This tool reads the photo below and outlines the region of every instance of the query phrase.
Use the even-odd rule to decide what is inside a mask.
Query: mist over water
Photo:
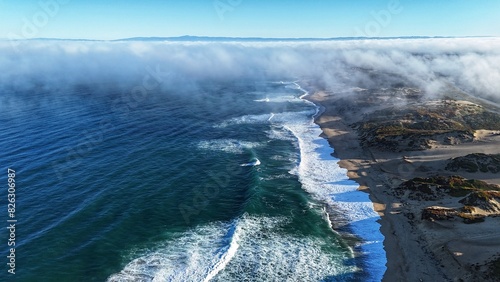
[[[20,263],[17,278],[24,281],[137,281],[241,281],[247,279],[255,281],[375,281],[380,280],[385,270],[385,255],[376,215],[366,194],[355,192],[357,184],[349,180],[330,155],[331,150],[312,121],[317,107],[299,98],[306,93],[300,87],[301,80],[323,87],[372,87],[405,81],[421,88],[431,97],[439,94],[451,83],[473,95],[494,101],[499,99],[500,40],[493,38],[479,39],[441,39],[266,43],[72,42],[33,41],[16,43],[0,42],[0,121],[2,125],[0,161],[17,171],[19,232],[16,254]],[[350,221],[348,229],[360,237],[359,245],[351,246],[330,228],[327,211],[334,207]],[[379,73],[395,79],[381,81]]]
[[[429,96],[437,95],[451,83],[471,94],[498,102],[500,98],[500,69],[500,38],[430,38],[426,39],[407,39],[287,42],[123,42],[36,41],[0,41],[1,66],[0,84],[4,93],[26,91],[35,87],[53,92],[60,92],[67,88],[93,86],[94,91],[111,84],[122,92],[131,92],[130,82],[140,85],[145,82],[153,88],[155,81],[160,83],[161,89],[171,90],[169,94],[189,92],[191,97],[199,96],[198,87],[230,81],[270,81],[286,79],[312,79],[326,87],[334,87],[340,84],[361,87],[371,87],[388,84],[376,78],[378,74],[386,74],[396,82],[404,81],[425,90]],[[5,93],[1,104],[13,104],[17,100],[6,100]]]

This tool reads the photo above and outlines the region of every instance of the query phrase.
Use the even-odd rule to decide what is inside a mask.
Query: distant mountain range
[[[449,38],[447,37],[427,37],[419,36],[397,37],[345,37],[323,38],[274,38],[252,37],[217,37],[197,36],[193,36],[185,35],[187,36],[171,37],[138,37],[119,39],[112,41],[208,41],[206,42],[219,41],[225,42],[232,41],[242,41],[246,42],[250,41],[254,42],[285,41],[325,41],[348,40],[376,39],[394,39],[405,38],[409,39],[420,38]]]
[[[25,39],[28,40],[46,40],[69,41],[146,41],[157,41],[186,42],[287,42],[310,41],[335,41],[358,40],[374,39],[375,40],[400,39],[419,39],[442,38],[456,38],[451,36],[413,36],[391,37],[343,37],[321,38],[274,38],[252,37],[218,37],[198,36],[194,36],[184,35],[186,36],[170,37],[137,37],[109,40],[78,39],[47,38],[39,38]],[[469,36],[465,37],[460,37],[458,38],[477,37],[489,37],[487,36]],[[7,38],[2,40],[8,40]]]

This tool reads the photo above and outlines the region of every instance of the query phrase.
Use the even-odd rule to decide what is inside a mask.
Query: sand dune
[[[323,114],[316,119],[326,137],[335,150],[334,155],[342,160],[338,163],[349,171],[349,177],[360,183],[361,189],[369,192],[375,208],[381,216],[381,230],[385,236],[384,244],[388,257],[387,270],[383,281],[460,281],[480,281],[492,279],[490,266],[492,261],[500,257],[500,236],[498,232],[500,217],[486,217],[483,223],[465,224],[459,217],[448,220],[425,220],[421,218],[422,210],[430,206],[439,206],[457,209],[463,206],[458,202],[459,198],[446,196],[433,201],[421,199],[412,199],[394,194],[394,190],[405,181],[417,177],[426,177],[459,175],[468,179],[475,179],[494,184],[500,184],[499,173],[484,172],[450,171],[445,168],[452,158],[478,153],[491,154],[500,154],[500,128],[496,128],[499,121],[498,115],[499,109],[493,109],[491,104],[480,105],[478,100],[471,99],[466,95],[455,96],[456,100],[446,100],[422,101],[417,96],[415,100],[407,99],[407,103],[396,105],[385,99],[383,91],[371,91],[357,92],[351,100],[348,96],[325,91],[317,91],[308,99],[324,107]],[[443,140],[441,131],[434,134],[422,133],[410,133],[407,138],[425,138],[425,148],[417,150],[413,147],[389,146],[382,144],[363,144],[360,127],[367,125],[367,116],[375,120],[388,120],[398,118],[394,116],[384,118],[383,111],[396,108],[410,111],[428,102],[429,115],[441,114],[438,110],[432,111],[433,107],[455,107],[459,110],[475,107],[478,113],[484,110],[488,117],[493,116],[494,121],[489,128],[475,129],[471,139],[456,140],[450,134]],[[411,118],[401,122],[411,124]],[[400,138],[387,134],[391,138]],[[382,141],[392,141],[388,138]]]

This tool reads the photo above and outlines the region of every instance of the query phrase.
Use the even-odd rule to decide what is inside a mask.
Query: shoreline
[[[333,151],[330,155],[335,158],[339,159],[338,163],[339,167],[347,170],[347,174],[348,179],[355,181],[359,186],[357,190],[362,192],[367,193],[373,205],[373,209],[380,217],[377,221],[380,225],[380,229],[381,233],[384,237],[384,248],[386,260],[386,270],[383,276],[383,280],[388,279],[387,281],[402,281],[398,279],[396,280],[393,279],[401,276],[386,275],[390,272],[389,265],[389,256],[386,244],[386,239],[390,232],[390,226],[383,218],[381,212],[384,209],[379,202],[368,189],[369,184],[364,181],[362,181],[357,172],[360,168],[358,161],[354,161],[353,156],[342,153],[347,151],[341,140],[335,143],[331,137],[337,137],[337,135],[330,135],[328,131],[333,129],[322,126],[322,122],[318,122],[323,116],[326,113],[327,109],[323,104],[313,98],[316,93],[310,93],[302,98],[314,104],[318,110],[316,114],[312,117],[315,124],[319,126],[322,131],[322,137],[328,142],[329,146]],[[348,241],[356,242],[364,240],[360,235],[355,233],[351,228],[340,227],[335,224],[335,219],[330,219],[331,225],[335,232],[340,232],[339,235]],[[361,266],[365,266],[365,262],[362,258],[360,247],[356,247],[354,243],[351,247],[353,250],[355,258]],[[339,120],[336,128],[348,130],[347,129],[344,124]],[[402,258],[395,253],[391,259],[392,260],[398,260]],[[366,273],[361,275],[366,277]],[[332,216],[329,212],[327,215]]]
[[[342,168],[347,169],[347,175],[349,179],[356,181],[359,185],[358,190],[367,193],[373,204],[374,210],[379,214],[380,218],[377,222],[380,224],[380,231],[385,238],[384,245],[385,255],[387,259],[386,265],[387,269],[383,277],[383,281],[404,281],[403,276],[400,269],[391,262],[405,259],[397,249],[396,240],[387,240],[395,235],[392,226],[394,223],[384,217],[385,205],[368,189],[372,185],[377,185],[376,180],[367,176],[375,174],[375,170],[370,167],[369,163],[364,163],[369,158],[360,146],[356,146],[358,142],[357,137],[353,131],[340,119],[330,119],[329,116],[325,116],[328,108],[313,98],[316,93],[305,97],[322,108],[314,118],[314,122],[323,130],[323,136],[328,142],[332,151],[331,155],[339,160],[338,165]],[[325,127],[324,122],[330,122],[331,126]],[[352,235],[358,236],[356,233]]]
[[[323,199],[325,206],[325,212],[332,230],[345,240],[352,252],[353,258],[360,269],[369,269],[369,271],[358,272],[353,275],[359,279],[373,281],[378,281],[382,278],[386,268],[387,259],[382,243],[384,240],[384,236],[379,230],[380,215],[373,209],[371,200],[368,194],[364,193],[359,189],[360,185],[349,176],[349,171],[338,164],[339,158],[331,158],[331,144],[327,139],[323,138],[323,128],[315,121],[325,112],[326,108],[321,105],[309,99],[312,94],[305,90],[298,84],[294,83],[301,92],[305,93],[299,97],[316,108],[316,112],[311,118],[311,123],[315,126],[313,137],[316,149],[310,154],[315,154],[319,153],[330,161],[335,161],[326,167],[329,169],[342,171],[341,178],[337,178],[334,182],[328,181],[324,184],[316,183],[327,191]],[[326,171],[318,170],[323,172],[320,178],[324,181],[323,176]],[[302,145],[300,150],[302,155],[303,151]],[[303,140],[299,136],[295,136],[300,140]],[[313,133],[311,130],[308,135]],[[357,212],[350,212],[348,212],[353,210]],[[324,162],[318,160],[319,163]]]
[[[384,152],[362,146],[356,130],[350,126],[361,119],[357,113],[358,119],[339,114],[339,108],[334,104],[337,99],[324,91],[313,91],[306,99],[324,109],[314,117],[314,121],[322,130],[322,135],[328,142],[333,151],[331,155],[339,159],[338,166],[347,169],[347,176],[359,184],[359,190],[368,193],[374,209],[379,215],[380,231],[385,238],[383,244],[387,259],[386,270],[382,281],[426,281],[430,279],[453,280],[474,281],[475,277],[470,267],[480,265],[479,269],[484,269],[483,264],[497,253],[500,254],[500,244],[495,242],[495,238],[500,241],[500,235],[496,235],[493,226],[500,222],[500,218],[487,218],[488,225],[483,224],[482,228],[488,235],[486,239],[471,243],[459,237],[474,231],[474,224],[466,225],[454,222],[442,224],[438,221],[430,223],[420,220],[420,213],[417,208],[421,208],[428,202],[420,201],[418,207],[409,207],[406,200],[391,195],[391,191],[405,180],[430,174],[427,170],[431,168],[446,173],[439,168],[448,158],[464,155],[468,152],[489,152],[500,153],[500,137],[496,136],[484,138],[478,142],[451,146],[437,146],[428,150],[413,152]],[[479,178],[494,184],[500,184],[500,180],[498,176],[461,173],[470,178]],[[492,251],[477,257],[461,256],[461,254],[477,254],[476,248],[483,250],[490,247]],[[357,105],[360,113],[362,106]],[[430,167],[431,162],[436,166]]]

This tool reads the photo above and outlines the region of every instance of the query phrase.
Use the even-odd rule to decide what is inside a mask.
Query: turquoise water
[[[383,265],[376,265],[368,259],[354,259],[353,250],[330,226],[327,210],[332,208],[330,190],[317,190],[313,180],[332,173],[340,185],[352,186],[342,170],[323,172],[307,162],[336,161],[318,150],[318,159],[309,159],[317,149],[306,144],[315,144],[330,153],[330,148],[318,141],[319,129],[311,122],[317,107],[299,98],[305,93],[296,84],[279,82],[253,82],[203,86],[196,89],[196,93],[175,93],[157,89],[140,99],[130,98],[125,107],[117,107],[115,100],[121,93],[111,85],[94,89],[90,86],[74,88],[63,93],[34,88],[26,93],[8,93],[3,95],[16,95],[16,106],[0,114],[2,130],[0,158],[2,165],[16,170],[18,219],[15,280],[2,270],[2,281],[275,281],[350,281],[370,279],[372,272],[378,280]],[[7,238],[7,232],[2,229],[1,238]],[[304,155],[308,147],[313,153]],[[364,223],[377,230],[372,223]]]

